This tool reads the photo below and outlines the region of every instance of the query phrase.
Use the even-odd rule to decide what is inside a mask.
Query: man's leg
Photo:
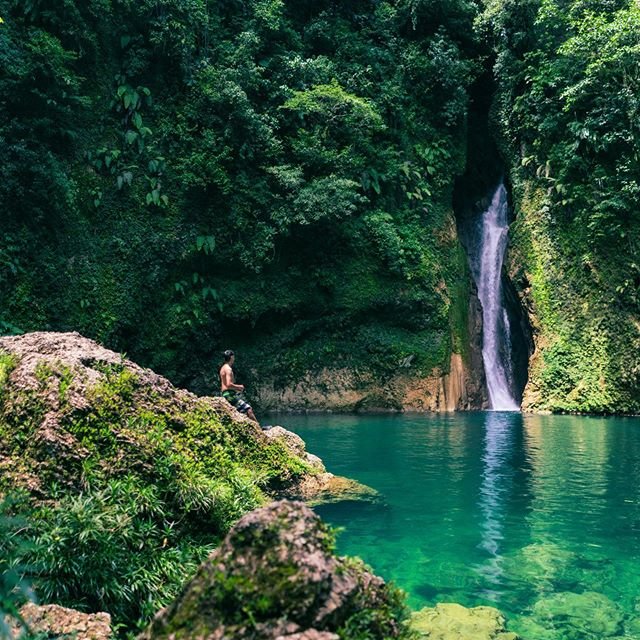
[[[237,403],[236,408],[242,413],[248,416],[251,420],[255,422],[259,425],[259,423],[255,415],[251,406],[247,402],[240,398]]]

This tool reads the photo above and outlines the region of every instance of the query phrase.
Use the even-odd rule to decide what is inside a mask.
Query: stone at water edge
[[[453,603],[441,603],[432,608],[427,607],[413,613],[410,622],[410,627],[418,633],[419,638],[434,640],[518,640],[516,633],[505,631],[505,617],[495,608],[484,606],[469,608]]]
[[[301,499],[311,506],[315,507],[321,505],[333,504],[345,502],[356,502],[384,506],[385,502],[383,496],[375,489],[349,478],[334,475],[330,473],[326,473],[313,476],[306,476],[298,486],[302,488]]]
[[[331,533],[314,512],[301,502],[280,501],[247,514],[232,529],[219,548],[208,558],[172,605],[158,614],[138,640],[178,640],[195,638],[213,640],[335,640],[337,630],[347,624],[357,624],[362,636],[376,640],[406,637],[406,629],[397,617],[403,612],[396,592],[358,562],[333,556]]]
[[[344,502],[361,502],[377,504],[383,504],[382,495],[374,489],[355,480],[329,473],[320,458],[307,452],[304,440],[298,435],[280,426],[274,426],[265,432],[265,437],[280,441],[291,451],[304,460],[311,466],[313,473],[304,475],[300,481],[287,488],[286,495],[281,497],[303,500],[311,506]]]
[[[38,605],[30,603],[21,607],[20,614],[33,634],[46,634],[46,638],[55,637],[73,638],[77,640],[109,640],[112,636],[110,615],[106,613],[88,614],[56,605]],[[16,639],[22,637],[22,629],[16,624],[14,628],[12,637]]]

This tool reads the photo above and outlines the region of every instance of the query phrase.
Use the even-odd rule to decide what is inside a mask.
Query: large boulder
[[[224,478],[232,467],[243,467],[258,476],[270,496],[313,498],[313,494],[330,494],[331,481],[320,459],[306,452],[304,443],[298,436],[279,427],[265,433],[253,422],[219,397],[199,397],[185,390],[175,388],[168,380],[76,333],[37,332],[29,334],[0,338],[0,490],[20,487],[45,500],[49,498],[52,486],[81,490],[86,483],[85,473],[89,459],[107,476],[135,472],[149,477],[170,448],[173,464],[180,458],[187,466],[192,464],[206,475]]]
[[[280,501],[247,514],[232,529],[222,544],[208,559],[172,605],[159,613],[139,640],[185,639],[220,640],[231,638],[235,640],[327,640],[340,638],[408,638],[408,632],[402,621],[404,614],[400,593],[369,572],[359,561],[334,557],[333,552],[333,535],[315,514],[301,502]]]

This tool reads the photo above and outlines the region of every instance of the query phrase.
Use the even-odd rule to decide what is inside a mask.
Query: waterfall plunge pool
[[[408,593],[408,603],[414,610],[440,602],[456,602],[466,606],[489,605],[499,608],[508,618],[508,628],[528,640],[601,640],[606,637],[640,639],[640,419],[525,415],[514,412],[477,412],[456,414],[377,416],[286,416],[285,426],[301,435],[310,451],[322,457],[328,469],[368,484],[383,494],[386,505],[344,503],[316,509],[326,522],[343,529],[338,539],[338,553],[359,556],[379,575],[394,582]]]

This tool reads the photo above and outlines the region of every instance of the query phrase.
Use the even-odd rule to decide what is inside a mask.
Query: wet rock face
[[[476,285],[472,283],[469,300],[468,333],[470,341],[469,350],[469,361],[466,374],[467,378],[466,384],[468,400],[467,410],[486,409],[488,405],[488,394],[482,352],[482,307],[478,297]]]
[[[511,359],[516,398],[520,403],[528,380],[529,361],[534,351],[532,331],[528,316],[513,284],[507,276],[503,274],[503,284],[504,302],[509,321],[511,332]]]
[[[197,574],[171,606],[158,614],[147,630],[139,636],[139,640],[186,638],[252,640],[332,640],[340,629],[340,638],[404,638],[407,632],[399,620],[403,612],[398,593],[367,571],[361,563],[332,555],[333,536],[316,515],[301,502],[281,501],[252,512],[240,520],[221,545],[200,568]]]

